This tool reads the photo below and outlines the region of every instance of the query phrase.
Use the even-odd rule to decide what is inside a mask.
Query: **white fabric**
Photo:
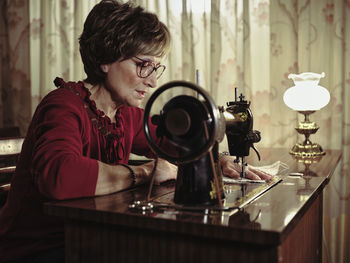
[[[250,165],[250,167],[256,170],[258,170],[274,176],[281,175],[289,169],[288,165],[280,161],[277,161],[269,165],[261,166],[254,166]],[[245,178],[237,178],[237,179],[224,176],[223,180],[225,184],[226,183],[236,183],[240,184],[251,183],[264,183],[267,181],[263,180],[253,180]]]
[[[254,169],[259,170],[268,174],[273,175],[279,175],[283,174],[287,169],[288,171],[289,166],[286,164],[280,161],[277,161],[272,164],[263,166],[254,166],[250,165],[250,167]]]

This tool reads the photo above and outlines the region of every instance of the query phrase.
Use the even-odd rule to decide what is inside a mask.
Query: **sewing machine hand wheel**
[[[205,90],[193,83],[184,81],[172,81],[162,86],[154,92],[148,101],[145,108],[143,124],[145,135],[150,146],[159,157],[176,164],[191,162],[197,160],[210,151],[215,142],[222,139],[224,135],[224,130],[219,122],[219,110],[210,96]],[[188,89],[188,93],[194,94],[197,96],[182,95],[187,92],[182,91],[181,95],[174,97],[167,102],[160,112],[152,116],[151,120],[157,127],[157,137],[165,138],[166,144],[156,144],[157,138],[153,138],[150,132],[150,115],[152,107],[157,98],[163,93],[168,90],[177,87]]]

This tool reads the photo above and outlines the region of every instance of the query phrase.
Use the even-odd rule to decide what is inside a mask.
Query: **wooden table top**
[[[259,163],[254,153],[247,159],[248,164],[259,166],[271,164],[278,161],[288,164],[288,170],[278,176],[283,180],[241,209],[235,209],[228,211],[207,210],[206,213],[202,212],[167,209],[156,209],[149,211],[131,210],[129,205],[138,200],[145,200],[147,196],[148,186],[146,185],[113,194],[98,197],[52,202],[45,204],[45,213],[52,215],[62,217],[68,220],[81,220],[92,223],[118,225],[126,227],[165,232],[169,234],[173,233],[204,238],[213,238],[264,245],[279,245],[293,229],[303,215],[322,191],[324,187],[328,182],[341,157],[341,152],[337,150],[328,150],[321,160],[306,167],[307,175],[302,177],[288,176],[292,172],[305,172],[305,165],[297,161],[290,156],[287,149],[260,149],[261,159]],[[162,185],[153,187],[152,197],[158,197],[166,194],[171,195],[174,190],[174,183],[170,182]]]

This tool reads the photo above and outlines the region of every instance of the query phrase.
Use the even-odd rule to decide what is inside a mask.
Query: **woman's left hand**
[[[234,162],[235,158],[236,157],[230,156],[221,156],[219,161],[220,163],[223,174],[225,176],[233,178],[239,178],[242,170],[242,167],[240,163],[238,163]],[[248,166],[245,167],[245,177],[249,179],[256,180],[271,180],[274,176],[266,173],[262,171],[256,169],[248,165]]]

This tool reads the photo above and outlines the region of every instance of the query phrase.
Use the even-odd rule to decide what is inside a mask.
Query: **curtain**
[[[157,14],[168,27],[172,35],[172,50],[163,62],[168,66],[158,85],[172,80],[185,80],[197,82],[210,93],[217,105],[225,106],[226,102],[233,100],[235,86],[251,103],[251,108],[254,115],[254,129],[261,131],[262,140],[257,147],[281,147],[290,148],[297,141],[304,140],[293,130],[301,116],[287,107],[283,102],[283,93],[294,84],[288,77],[289,73],[314,72],[327,74],[319,83],[328,89],[331,95],[330,104],[310,116],[320,127],[318,132],[310,138],[326,149],[338,149],[342,151],[342,160],[325,192],[324,205],[324,262],[349,262],[350,194],[350,108],[350,0],[177,0],[135,0],[134,2]],[[0,90],[1,94],[0,109],[0,126],[19,125],[24,135],[37,104],[49,91],[54,89],[53,80],[57,75],[67,80],[82,80],[84,76],[78,45],[78,39],[85,17],[97,0],[1,0],[0,43]],[[220,145],[221,150],[228,149],[225,139]],[[171,94],[159,101],[160,105],[175,94]],[[195,78],[198,69],[200,79]]]
[[[31,23],[36,29],[30,37],[30,51],[31,81],[32,89],[31,87],[33,106],[30,111],[33,113],[36,106],[47,93],[55,88],[52,81],[58,76],[67,81],[82,80],[85,76],[82,63],[80,57],[78,39],[82,31],[84,21],[88,13],[98,1],[96,0],[73,1],[39,0],[29,0]]]
[[[0,22],[0,92],[1,96],[0,109],[0,114],[1,126],[6,127],[17,126],[21,128],[22,132],[25,130],[31,118],[31,104],[31,99],[30,69],[29,62],[30,58],[29,49],[29,40],[31,27],[29,21],[29,5],[24,1],[7,1],[1,0],[0,5],[0,11],[1,15]]]

